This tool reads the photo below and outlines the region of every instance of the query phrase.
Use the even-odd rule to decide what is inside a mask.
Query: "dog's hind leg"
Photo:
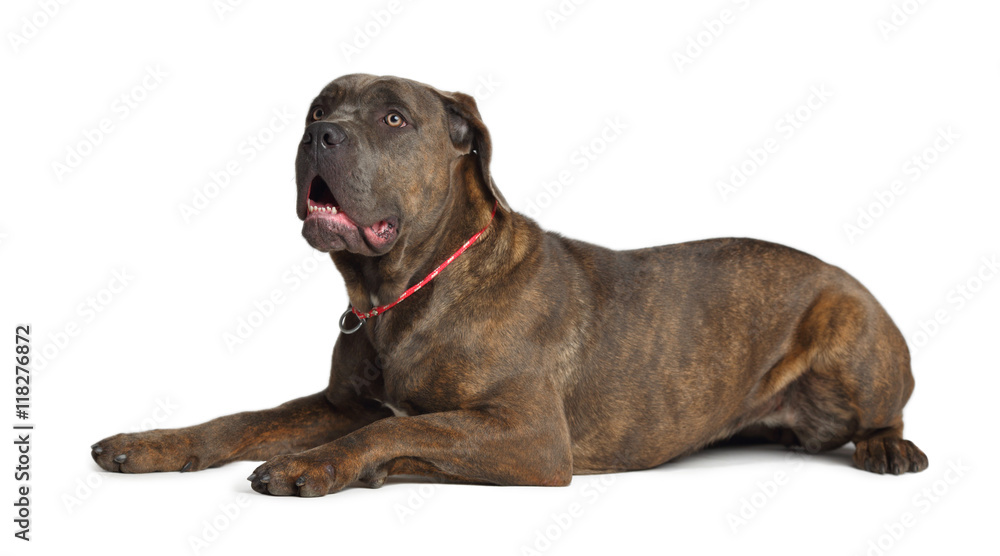
[[[897,474],[923,471],[928,465],[927,456],[911,442],[902,438],[902,410],[914,388],[908,350],[901,334],[883,309],[866,290],[857,285],[856,291],[821,292],[800,326],[798,333],[799,342],[810,347],[809,370],[788,386],[783,394],[789,413],[787,425],[805,449],[812,452],[832,449],[851,441],[855,443],[854,463],[858,468],[872,472]]]

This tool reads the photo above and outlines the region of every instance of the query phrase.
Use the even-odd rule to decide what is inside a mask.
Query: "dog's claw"
[[[121,454],[114,457],[114,461],[120,464],[121,463],[125,462],[127,458],[127,454]]]
[[[296,480],[295,485],[299,487],[303,486],[306,482],[306,478],[304,477],[300,477]]]
[[[97,444],[95,444],[91,446],[92,450],[97,454],[102,454],[104,449]]]
[[[247,478],[246,480],[251,481],[251,482],[257,478],[257,474],[255,473],[251,473]]]
[[[260,482],[265,484],[269,482],[270,478],[270,476],[267,472],[260,477]]]
[[[181,468],[180,472],[183,473],[188,471],[192,466],[192,463],[193,462],[189,461]]]

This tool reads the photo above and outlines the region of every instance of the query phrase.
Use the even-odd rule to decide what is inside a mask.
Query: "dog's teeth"
[[[308,213],[321,212],[325,212],[333,214],[337,214],[339,212],[337,207],[333,206],[321,206],[310,204],[308,207]]]

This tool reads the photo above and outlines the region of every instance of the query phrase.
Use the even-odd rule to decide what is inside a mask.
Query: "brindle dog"
[[[199,470],[239,460],[266,460],[249,478],[255,491],[278,495],[323,496],[359,481],[377,487],[394,474],[419,474],[452,481],[504,485],[568,485],[573,475],[647,469],[721,441],[764,440],[820,451],[855,442],[854,465],[875,473],[919,472],[928,466],[926,455],[903,436],[902,410],[914,387],[905,339],[872,294],[844,271],[791,248],[751,239],[718,239],[618,252],[541,230],[534,221],[511,210],[490,175],[491,141],[473,98],[404,79],[355,74],[332,81],[311,104],[297,158],[297,210],[308,244],[328,253],[344,278],[351,306],[362,312],[392,301],[428,275],[480,229],[487,229],[469,249],[414,295],[336,339],[328,388],[269,410],[234,414],[191,427],[115,435],[93,445],[92,457],[104,470],[128,473]],[[352,315],[341,326],[351,330],[359,323]]]

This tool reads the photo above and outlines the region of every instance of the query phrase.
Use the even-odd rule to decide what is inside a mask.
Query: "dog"
[[[792,248],[752,239],[716,239],[626,251],[611,250],[544,231],[532,220],[512,210],[491,176],[491,138],[473,98],[397,77],[351,74],[332,81],[310,105],[296,159],[297,211],[307,243],[329,255],[345,280],[350,306],[340,318],[328,388],[268,410],[234,414],[191,427],[114,435],[91,446],[98,466],[112,472],[196,471],[240,460],[264,461],[248,478],[254,491],[274,495],[323,496],[357,483],[379,488],[390,475],[421,475],[452,482],[504,485],[568,485],[573,475],[648,469],[717,443],[774,442],[814,453],[855,443],[854,464],[867,472],[896,474],[924,471],[929,461],[923,452],[903,437],[902,410],[914,387],[907,346],[899,330],[872,294],[844,271]]]

